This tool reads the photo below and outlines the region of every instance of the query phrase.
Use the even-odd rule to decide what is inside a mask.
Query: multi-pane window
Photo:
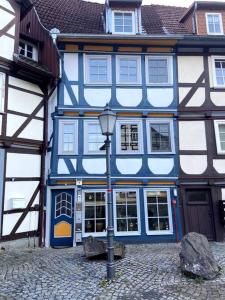
[[[153,84],[159,85],[172,84],[172,62],[171,57],[163,57],[153,56],[151,57],[147,57],[146,60],[146,80],[148,84],[150,84],[155,85]]]
[[[214,71],[216,83],[216,86],[225,86],[225,59],[214,59]]]
[[[76,154],[77,150],[77,143],[78,139],[77,134],[78,134],[77,129],[77,121],[61,120],[59,123],[59,154],[69,155],[70,154]]]
[[[102,151],[99,149],[103,146],[105,138],[102,134],[100,126],[98,121],[89,121],[84,123],[84,152],[87,154],[96,154],[100,153],[101,155]]]
[[[216,120],[215,122],[214,120],[215,132],[216,136],[217,152],[219,154],[225,154],[225,121]]]
[[[19,43],[19,54],[25,57],[35,60],[37,60],[37,50],[35,46],[25,42],[21,41]]]
[[[139,205],[136,191],[116,191],[115,194],[116,201],[114,202],[115,226],[117,234],[135,234],[139,233],[139,216],[138,205]]]
[[[120,55],[117,60],[117,82],[122,84],[124,83],[129,84],[135,84],[140,83],[140,58],[138,57],[131,56],[125,57],[121,57]]]
[[[72,217],[72,212],[73,214],[72,207],[72,196],[69,194],[65,192],[63,192],[56,196],[55,213],[55,218],[59,217],[63,215],[70,217]]]
[[[146,232],[149,234],[161,234],[170,233],[172,232],[171,211],[171,207],[169,194],[169,190],[146,190],[145,193],[145,198],[146,220]]]
[[[207,13],[206,16],[207,28],[208,34],[222,34],[223,32],[221,17],[221,14],[215,13],[217,14],[213,14]]]
[[[170,124],[168,123],[150,123],[150,135],[151,151],[154,152],[170,152],[171,150],[171,145],[170,128]]]
[[[110,56],[88,55],[86,57],[86,83],[95,84],[103,84],[110,83],[111,79],[110,60]]]
[[[133,33],[134,31],[134,13],[132,12],[114,12],[114,32],[117,33]]]
[[[120,126],[121,134],[121,150],[124,151],[138,151],[138,146],[139,148],[138,141],[139,141],[138,136],[138,124],[123,124]]]
[[[5,74],[1,73],[0,74],[0,111],[3,111],[4,109],[4,102],[5,86]]]
[[[92,234],[100,235],[105,234],[106,230],[106,194],[105,192],[95,191],[85,191],[84,194],[84,235],[88,236],[89,235],[94,235]]]

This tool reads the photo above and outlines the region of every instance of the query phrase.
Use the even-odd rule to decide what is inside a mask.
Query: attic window
[[[211,35],[219,35],[223,34],[223,27],[222,18],[220,13],[207,13],[206,16],[207,29],[207,33]]]
[[[128,34],[134,34],[135,32],[134,27],[134,12],[126,12],[120,11],[117,11],[113,12],[113,33]]]
[[[38,61],[38,56],[37,47],[34,45],[30,43],[28,43],[24,41],[20,41],[19,44],[19,54],[25,57],[33,60]]]

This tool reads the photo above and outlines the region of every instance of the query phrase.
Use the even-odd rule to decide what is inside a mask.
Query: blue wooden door
[[[67,190],[52,190],[52,195],[51,218],[51,235],[50,242],[51,246],[73,246],[74,224],[74,189],[69,189]]]

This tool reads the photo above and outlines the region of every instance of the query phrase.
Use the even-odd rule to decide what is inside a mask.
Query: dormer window
[[[19,54],[25,57],[33,60],[38,61],[38,54],[37,47],[34,45],[30,43],[24,41],[20,41],[19,44]]]
[[[207,13],[206,15],[207,33],[210,35],[222,35],[223,33],[223,28],[222,17],[220,13]]]
[[[125,11],[127,12],[121,11],[114,11],[113,14],[113,28],[112,32],[114,33],[123,34],[134,34],[135,32],[135,23],[134,12],[130,11]]]

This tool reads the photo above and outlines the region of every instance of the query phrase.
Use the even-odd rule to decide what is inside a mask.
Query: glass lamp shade
[[[99,115],[98,119],[99,119],[101,130],[103,135],[113,135],[114,128],[115,126],[116,118],[116,114],[111,111],[113,110],[110,109],[108,104],[107,104],[103,112]]]

